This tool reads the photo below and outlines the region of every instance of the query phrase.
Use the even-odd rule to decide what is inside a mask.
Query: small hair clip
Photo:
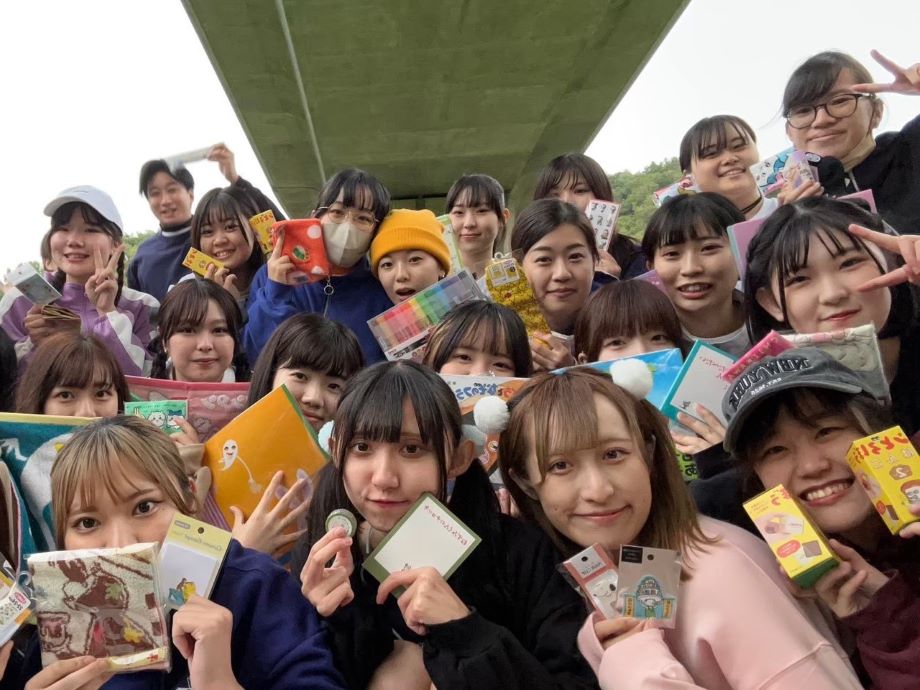
[[[612,362],[609,372],[614,383],[639,399],[645,398],[653,388],[653,376],[647,364],[641,360],[630,358]]]
[[[330,444],[331,438],[334,432],[334,422],[330,420],[321,427],[317,435],[317,440],[320,447],[327,455],[331,455]]]
[[[499,396],[485,396],[474,405],[474,420],[477,428],[485,434],[493,434],[502,432],[507,428],[510,417],[510,412],[507,403]]]

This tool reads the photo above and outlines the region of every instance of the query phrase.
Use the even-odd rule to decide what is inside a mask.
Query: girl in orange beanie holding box
[[[430,210],[395,209],[384,219],[370,247],[370,264],[373,272],[380,282],[391,301],[396,304],[406,300],[445,277],[451,270],[449,249],[444,239],[441,224]]]

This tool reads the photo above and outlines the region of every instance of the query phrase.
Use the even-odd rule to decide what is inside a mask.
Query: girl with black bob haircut
[[[750,336],[755,342],[772,330],[792,330],[799,333],[827,332],[869,324],[875,325],[886,375],[889,381],[895,419],[910,435],[920,429],[920,399],[915,395],[920,377],[914,354],[920,346],[920,313],[917,287],[906,283],[879,287],[865,285],[905,263],[902,257],[879,248],[872,238],[886,229],[880,217],[874,214],[861,202],[817,197],[782,207],[767,220],[749,245],[744,288]]]
[[[338,172],[322,187],[311,216],[320,220],[327,257],[332,265],[332,275],[324,281],[300,283],[290,257],[281,255],[279,242],[251,284],[247,308],[248,320],[244,336],[249,362],[255,362],[271,334],[284,320],[297,313],[308,312],[321,314],[350,328],[358,338],[366,361],[373,362],[383,360],[384,356],[366,321],[392,307],[392,303],[370,268],[366,255],[382,221],[390,213],[390,193],[378,179],[363,170],[350,168]]]
[[[533,199],[555,198],[574,205],[584,214],[591,199],[614,202],[613,193],[609,178],[598,163],[593,159],[581,153],[567,153],[554,158],[542,170],[538,179]],[[631,238],[617,233],[611,243],[610,254],[617,265],[613,267],[607,259],[609,255],[603,251],[598,269],[622,279],[634,277],[647,271],[637,242]]]
[[[532,376],[533,366],[525,326],[519,315],[512,309],[490,301],[475,301],[460,306],[452,310],[443,321],[433,328],[426,347],[423,363],[438,373],[453,375],[484,375],[526,377]]]
[[[499,513],[496,498],[482,466],[473,459],[473,443],[462,438],[460,410],[451,390],[436,373],[412,362],[384,362],[364,370],[349,381],[337,411],[330,441],[331,462],[321,478],[311,506],[308,535],[296,551],[292,566],[300,573],[304,595],[314,604],[330,628],[335,659],[350,688],[366,688],[371,681],[392,683],[392,687],[483,688],[595,688],[593,676],[575,647],[575,637],[585,610],[581,598],[555,572],[558,556],[549,540],[534,529]],[[483,540],[447,582],[431,567],[394,573],[381,585],[362,568],[361,562],[425,491],[433,493]],[[349,509],[361,523],[352,540],[341,527],[325,532],[325,519],[333,509]],[[408,589],[398,598],[388,596],[400,584]]]

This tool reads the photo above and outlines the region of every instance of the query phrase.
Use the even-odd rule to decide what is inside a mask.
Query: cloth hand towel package
[[[118,673],[139,669],[164,669],[169,667],[170,642],[157,584],[157,544],[137,544],[121,548],[47,552],[29,557],[43,665],[47,666],[57,661],[88,655],[107,659],[111,671]]]

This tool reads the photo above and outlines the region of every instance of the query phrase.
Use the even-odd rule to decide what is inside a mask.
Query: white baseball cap
[[[89,205],[105,219],[116,224],[120,230],[124,232],[122,221],[119,212],[110,196],[98,188],[87,185],[82,185],[63,190],[51,201],[44,208],[44,214],[50,217],[59,209],[66,204],[73,202],[79,202]]]

